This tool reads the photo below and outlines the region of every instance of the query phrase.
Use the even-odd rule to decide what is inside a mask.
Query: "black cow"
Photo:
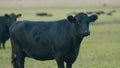
[[[65,68],[64,66],[64,62],[66,62],[66,68],[72,68],[72,64],[73,64],[77,57],[79,52],[80,44],[85,36],[91,35],[90,34],[89,27],[89,23],[92,22],[93,22],[97,19],[97,15],[93,15],[88,17],[88,15],[84,13],[78,13],[77,15],[73,17],[74,16],[68,16],[67,19],[64,19],[56,21],[51,21],[47,22],[43,21],[20,21],[15,24],[13,24],[10,28],[10,37],[12,45],[12,61],[14,68],[24,68],[25,57],[30,57],[35,59],[44,61],[45,60],[50,60],[55,59],[57,63],[58,67],[59,68]]]
[[[54,16],[52,14],[44,13],[38,13],[35,15],[40,16]]]
[[[105,14],[105,12],[103,11],[98,11],[94,13],[98,15]]]
[[[21,16],[21,14],[16,15],[12,13],[13,14],[8,15],[8,14],[3,15],[5,16],[0,16],[0,48],[1,50],[1,45],[2,43],[4,50],[5,48],[5,43],[9,38],[9,27],[10,27],[12,23],[14,23],[19,16]]]

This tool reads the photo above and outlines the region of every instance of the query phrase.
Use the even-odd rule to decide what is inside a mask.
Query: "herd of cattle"
[[[112,15],[112,14],[118,12],[115,10],[113,10],[107,13],[103,11],[99,11],[91,12],[86,12],[87,14],[91,14],[102,15],[100,14]]]
[[[113,10],[108,12],[102,11],[91,11],[85,12],[86,14],[91,15],[95,14],[98,15],[102,15],[102,14],[110,16],[117,12],[116,10]],[[78,13],[76,12],[71,12],[70,14],[76,15]],[[69,14],[68,13],[68,15],[69,15]]]
[[[85,13],[82,12],[78,13],[74,16],[71,15],[66,17],[66,19],[64,19],[53,21],[17,21],[17,18],[23,15],[19,14],[9,14],[11,15],[5,14],[5,15],[0,17],[0,43],[3,44],[3,48],[5,48],[5,41],[9,39],[9,37],[10,37],[12,52],[12,60],[13,68],[24,68],[25,57],[29,57],[33,58],[37,60],[43,60],[41,61],[47,60],[51,60],[55,59],[59,68],[65,68],[64,63],[65,61],[66,63],[66,68],[72,68],[72,65],[76,59],[78,55],[81,42],[82,42],[83,38],[89,35],[90,35],[89,24],[92,22],[96,21],[98,17],[97,15],[91,15],[89,16]],[[1,45],[0,47],[1,49]]]
[[[102,11],[89,11],[85,12],[86,14],[91,15],[95,14],[96,15],[106,15],[110,16],[117,12],[116,10],[112,10],[108,12]],[[45,12],[39,12],[41,13],[36,13],[36,16],[47,17],[52,17],[53,15],[53,14]],[[70,14],[74,15],[78,14],[78,12],[71,12],[66,15],[72,15]]]

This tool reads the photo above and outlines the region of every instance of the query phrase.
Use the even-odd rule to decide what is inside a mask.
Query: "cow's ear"
[[[93,22],[98,19],[98,16],[96,15],[91,15],[89,18],[91,23],[92,22]]]
[[[18,18],[22,16],[22,14],[18,14],[17,17]]]
[[[76,23],[76,19],[72,16],[68,16],[67,19],[68,21],[72,23]]]
[[[7,14],[3,15],[6,17],[11,17]]]

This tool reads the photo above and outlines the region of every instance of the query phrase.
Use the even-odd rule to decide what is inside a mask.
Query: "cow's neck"
[[[83,37],[74,37],[74,45],[75,45],[79,46],[81,43],[83,39]]]
[[[6,23],[8,28],[17,21],[13,20],[7,19],[7,23]]]

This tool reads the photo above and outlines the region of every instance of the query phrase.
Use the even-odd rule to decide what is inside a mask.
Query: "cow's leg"
[[[18,56],[17,54],[16,58],[13,58],[12,60],[13,68],[24,68],[24,61],[25,57],[21,56]]]
[[[68,62],[66,62],[66,68],[72,68],[72,63]]]
[[[3,43],[3,49],[5,49],[5,40]]]
[[[66,64],[66,68],[72,68],[72,65],[75,61],[77,57],[78,53],[77,50],[75,53],[75,51],[66,57],[68,58],[65,60]]]
[[[1,48],[1,42],[0,44],[0,50]]]
[[[16,55],[16,60],[19,68],[24,68],[25,56],[23,52],[19,50],[19,51]]]
[[[12,63],[14,68],[24,68],[25,57],[24,53],[18,50],[18,52],[14,54],[12,52]]]
[[[0,48],[1,50],[1,46],[0,44]]]
[[[11,60],[13,67],[14,68],[19,68],[17,63],[16,56],[16,52],[17,48],[14,46],[17,46],[13,40],[11,39],[10,38],[11,44],[12,51],[11,54],[12,52],[11,57],[12,60]]]
[[[21,49],[23,49],[19,47],[19,45],[12,40],[11,39],[12,49],[12,60],[13,68],[24,68],[25,54]]]
[[[19,68],[17,62],[16,63],[16,58],[12,53],[12,60],[13,68]]]
[[[65,68],[64,65],[64,61],[59,59],[56,60],[58,67],[59,68]]]

